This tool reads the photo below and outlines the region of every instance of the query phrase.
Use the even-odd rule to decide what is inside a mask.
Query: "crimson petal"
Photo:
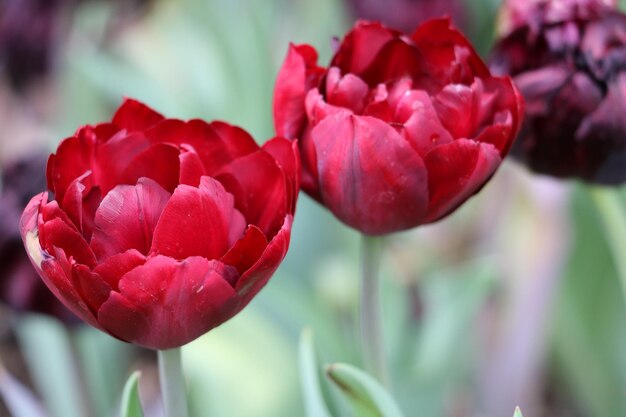
[[[283,225],[277,234],[269,243],[259,258],[241,277],[237,283],[235,289],[242,299],[241,304],[241,309],[250,302],[250,301],[268,281],[286,255],[290,241],[290,236],[293,219],[293,215],[287,215],[284,219]]]
[[[231,193],[236,197],[237,208],[241,211],[249,224],[253,224],[259,227],[267,237],[272,237],[279,230],[285,215],[292,205],[291,201],[288,201],[287,184],[283,173],[272,156],[262,149],[254,153],[235,160],[223,169],[216,177],[226,188]]]
[[[427,174],[421,157],[395,130],[381,120],[371,117],[338,113],[326,118],[315,127],[311,134],[317,152],[320,189],[324,203],[336,216],[349,225],[369,234],[382,234],[411,227],[419,223],[425,213],[428,202],[427,191]]]
[[[112,119],[112,123],[130,132],[144,130],[164,119],[162,115],[156,112],[144,104],[136,100],[127,98],[119,108]]]
[[[268,244],[265,236],[259,228],[251,224],[246,231],[243,237],[236,242],[221,259],[224,264],[233,266],[238,271],[240,275],[244,273],[258,261]]]
[[[202,256],[208,259],[218,259],[222,257],[235,241],[242,236],[246,225],[243,217],[240,212],[235,209],[233,195],[227,192],[219,182],[210,177],[202,177],[199,188],[183,185],[179,185],[168,202],[154,231],[154,237],[150,254],[159,254],[169,256],[176,259],[182,259],[192,256]]]
[[[32,198],[24,211],[20,220],[20,229],[27,253],[33,265],[46,285],[63,304],[72,312],[96,328],[102,329],[95,317],[89,309],[85,302],[73,287],[65,268],[60,264],[60,260],[56,259],[51,255],[59,256],[67,265],[67,260],[62,250],[58,249],[52,254],[43,248],[40,242],[38,224],[42,205],[46,204],[47,194],[43,193]]]
[[[162,350],[183,345],[193,340],[237,313],[241,309],[240,299],[228,282],[236,271],[220,262],[199,257],[192,257],[179,261],[163,256],[156,256],[126,274],[119,283],[120,293],[114,292],[99,310],[98,319],[104,328],[120,339],[154,349]]]
[[[274,123],[277,135],[286,137],[291,139],[299,136],[306,121],[304,105],[305,96],[307,91],[317,85],[318,81],[324,70],[323,68],[317,66],[317,51],[309,45],[296,45],[290,44],[286,57],[279,71],[275,85],[273,104]]]
[[[387,28],[376,22],[372,22],[358,21],[353,30],[347,34],[341,44],[339,49],[332,60],[331,65],[339,67],[343,73],[349,73],[360,75],[372,62],[386,43],[399,36],[398,32]]]
[[[129,249],[135,249],[146,255],[152,243],[154,229],[169,198],[170,194],[154,181],[147,178],[141,178],[136,185],[119,185],[109,192],[102,202],[95,215],[95,226],[91,246],[100,262],[113,255],[124,252]]]
[[[428,209],[428,222],[434,221],[451,212],[472,195],[478,191],[493,174],[501,162],[501,158],[499,152],[492,144],[480,143],[465,139],[459,139],[450,144],[442,145],[434,149],[425,157],[424,161],[428,169],[429,179],[428,183],[430,194],[430,201]]]

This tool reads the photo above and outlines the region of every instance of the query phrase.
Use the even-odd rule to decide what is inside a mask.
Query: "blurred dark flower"
[[[59,302],[43,283],[24,252],[19,227],[19,220],[23,209],[27,204],[31,196],[45,186],[46,182],[44,175],[47,157],[43,154],[36,154],[12,162],[6,165],[2,173],[2,192],[0,196],[0,300],[18,311],[33,311],[53,315],[67,322],[77,322],[77,318]]]
[[[10,85],[19,91],[35,79],[39,78],[47,73],[52,63],[52,51],[60,32],[63,10],[66,5],[75,1],[73,0],[1,0],[0,5],[0,68]]]
[[[619,184],[626,181],[626,102],[626,16],[611,7],[612,1],[563,0],[559,1],[509,2],[504,6],[500,28],[503,36],[495,47],[490,61],[493,72],[512,75],[526,100],[526,116],[520,136],[512,152],[535,171],[559,177],[578,177],[588,181],[606,184]]]
[[[53,68],[56,52],[63,41],[63,35],[67,33],[72,21],[72,13],[75,8],[89,0],[0,0],[0,73],[15,91],[20,92],[33,82],[45,76]],[[132,15],[148,6],[151,0],[99,0],[111,4],[115,9],[114,20]]]
[[[463,0],[346,0],[355,18],[370,20],[377,20],[390,27],[395,28],[404,33],[412,33],[418,25],[432,18],[447,16],[451,18],[455,25],[464,29],[467,18]]]

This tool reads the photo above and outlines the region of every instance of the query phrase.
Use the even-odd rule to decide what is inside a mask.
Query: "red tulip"
[[[299,161],[295,144],[282,138],[274,138],[260,148],[244,130],[220,122],[206,123],[200,120],[182,121],[165,118],[137,101],[126,100],[110,123],[81,127],[74,136],[63,141],[55,154],[50,157],[47,170],[48,188],[55,194],[52,201],[45,192],[33,198],[21,216],[22,237],[32,262],[47,285],[68,308],[88,323],[122,340],[154,349],[166,349],[181,346],[229,319],[243,308],[265,284],[283,259],[287,251],[298,186]]]
[[[510,79],[493,77],[467,40],[444,19],[426,22],[409,36],[387,28],[378,23],[358,22],[342,41],[328,68],[318,67],[316,50],[308,45],[291,45],[277,79],[274,100],[274,119],[277,133],[288,138],[299,138],[303,169],[303,189],[328,208],[343,222],[367,234],[384,234],[435,221],[447,215],[480,189],[493,174],[509,149],[520,124],[522,101]]]

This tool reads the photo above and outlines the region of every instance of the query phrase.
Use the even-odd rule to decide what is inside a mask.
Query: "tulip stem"
[[[185,384],[182,371],[181,348],[175,348],[167,350],[159,350],[158,355],[159,377],[165,411],[164,417],[188,417],[188,408],[185,391]]]
[[[364,369],[376,378],[384,385],[389,387],[389,379],[384,344],[382,325],[382,312],[380,302],[380,284],[379,275],[380,261],[383,245],[383,238],[363,235],[362,240],[361,259],[362,272],[361,279],[360,312],[361,348],[362,349]]]
[[[591,196],[601,216],[606,239],[613,256],[613,260],[620,280],[624,300],[626,304],[626,209],[620,196],[616,189],[596,187],[590,187]]]

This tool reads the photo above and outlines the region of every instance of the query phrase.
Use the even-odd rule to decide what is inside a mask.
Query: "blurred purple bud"
[[[45,171],[47,156],[42,153],[15,160],[5,165],[1,175],[2,183],[2,191],[0,195],[0,300],[15,310],[37,312],[52,315],[67,323],[79,323],[78,319],[60,303],[39,277],[23,249],[23,245],[18,225],[22,210],[27,204],[32,195],[46,188]]]
[[[526,116],[521,132],[511,153],[537,172],[558,177],[577,177],[587,181],[610,185],[620,184],[626,181],[626,37],[626,16],[613,8],[614,0],[555,0],[522,2],[510,1],[504,5],[501,16],[508,16],[500,27],[502,36],[495,46],[490,61],[494,73],[512,75],[526,101]]]

